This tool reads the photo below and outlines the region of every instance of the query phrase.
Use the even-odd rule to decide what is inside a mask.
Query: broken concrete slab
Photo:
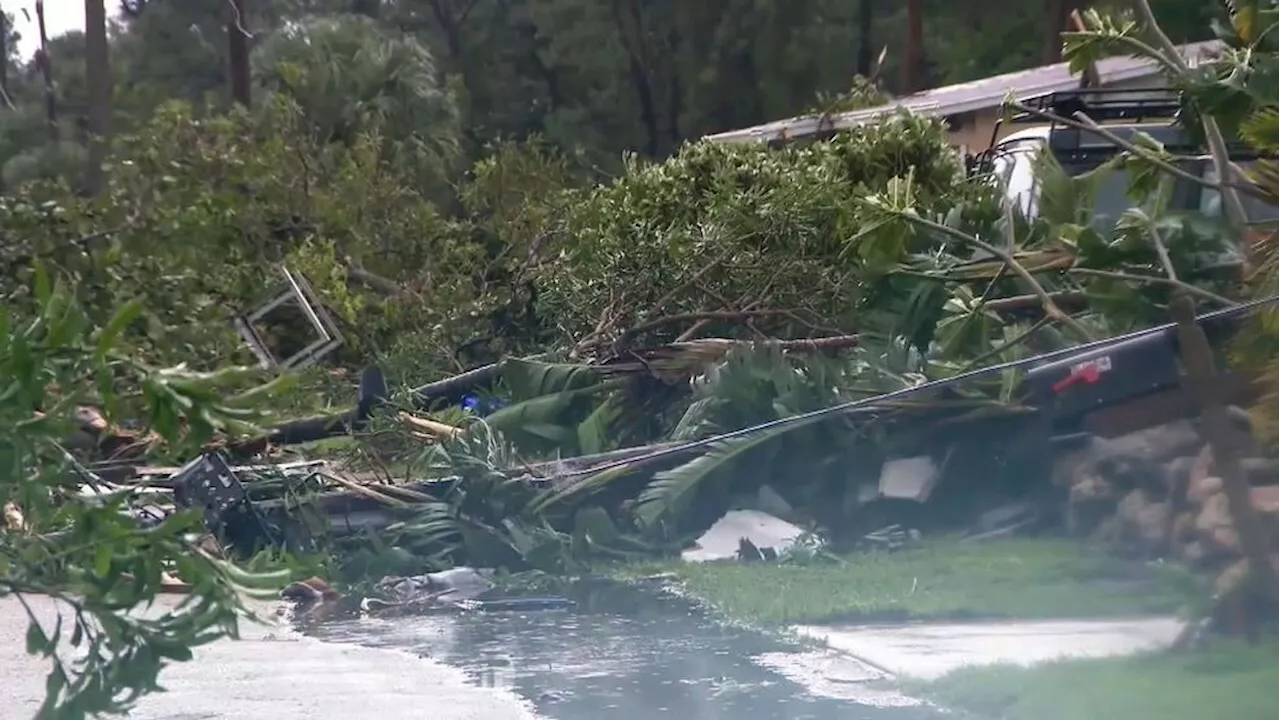
[[[1169,647],[1183,629],[1183,622],[1175,618],[1142,618],[1098,621],[1045,621],[868,626],[864,625],[800,626],[793,629],[801,635],[821,640],[831,647],[896,676],[930,681],[962,667],[976,665],[1010,664],[1029,665],[1067,658],[1091,658],[1127,655]]]
[[[730,510],[697,540],[696,547],[682,552],[682,558],[688,562],[702,562],[737,558],[740,539],[746,538],[759,549],[770,548],[779,554],[792,545],[805,531],[798,526],[763,512],[752,510]]]
[[[878,484],[879,496],[885,498],[912,500],[923,502],[927,501],[941,476],[941,470],[929,455],[916,457],[892,459],[884,462],[882,466]]]

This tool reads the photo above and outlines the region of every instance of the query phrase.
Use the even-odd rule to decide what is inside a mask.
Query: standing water
[[[574,593],[575,609],[385,616],[336,619],[313,625],[305,630],[320,639],[404,650],[458,667],[479,684],[506,688],[526,698],[542,717],[558,720],[677,718],[681,720],[920,720],[938,718],[938,713],[915,704],[893,691],[876,671],[823,649],[784,643],[752,631],[722,626],[677,597],[617,587]]]

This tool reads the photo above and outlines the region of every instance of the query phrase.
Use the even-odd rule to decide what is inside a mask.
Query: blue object
[[[462,408],[483,417],[497,410],[506,404],[495,398],[484,398],[474,395],[468,395],[463,398],[461,405]]]

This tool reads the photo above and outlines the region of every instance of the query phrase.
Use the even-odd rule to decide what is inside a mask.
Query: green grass
[[[1070,542],[1042,540],[1006,540],[969,544],[936,540],[918,548],[887,554],[852,554],[840,565],[720,562],[698,564],[670,563],[633,566],[624,571],[629,577],[660,572],[673,573],[689,593],[733,619],[764,627],[828,621],[993,618],[1073,618],[1119,616],[1177,612],[1196,596],[1198,587],[1185,573],[1165,568],[1155,569],[1111,559]]]
[[[1280,714],[1277,691],[1279,646],[1274,639],[1253,647],[1228,642],[1190,654],[1162,654],[1110,659],[1060,661],[1033,667],[997,666],[966,668],[911,689],[948,708],[967,712],[982,719],[997,720],[1205,720],[1216,717],[1237,720],[1270,720]]]

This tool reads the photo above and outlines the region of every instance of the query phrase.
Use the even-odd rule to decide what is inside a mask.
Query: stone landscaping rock
[[[1237,531],[1211,449],[1198,433],[1196,423],[1182,421],[1111,440],[1093,439],[1082,447],[1055,459],[1052,482],[1067,492],[1065,523],[1069,534],[1085,537],[1122,556],[1167,557],[1210,575],[1220,593],[1238,584],[1245,567]],[[1263,516],[1273,553],[1280,542],[1280,461],[1266,456],[1251,438],[1242,446],[1240,465],[1250,485],[1250,499],[1254,510]],[[1249,613],[1233,610],[1238,615]]]

